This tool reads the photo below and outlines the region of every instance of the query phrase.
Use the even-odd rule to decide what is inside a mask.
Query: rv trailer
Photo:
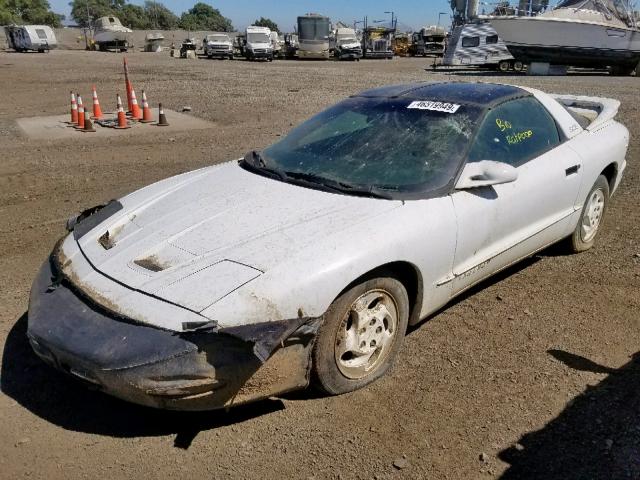
[[[441,65],[448,66],[472,66],[490,68],[495,68],[504,72],[513,69],[520,72],[523,68],[522,63],[516,62],[504,43],[490,23],[483,21],[452,26]]]
[[[41,52],[45,52],[57,47],[57,40],[51,27],[44,25],[9,25],[11,26],[4,26],[8,47],[18,52],[36,51]]]

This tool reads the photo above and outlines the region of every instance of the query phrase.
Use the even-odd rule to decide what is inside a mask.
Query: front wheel
[[[403,340],[407,328],[409,313],[409,304],[407,292],[402,283],[391,276],[371,279],[353,287],[336,299],[324,316],[313,351],[313,375],[316,385],[326,393],[336,395],[356,390],[372,382],[383,375],[391,367]]]
[[[584,203],[581,213],[580,219],[572,235],[569,239],[569,246],[572,252],[577,253],[585,251],[589,249],[594,245],[595,239],[602,223],[609,198],[610,190],[608,182],[605,176],[600,175],[589,193]]]

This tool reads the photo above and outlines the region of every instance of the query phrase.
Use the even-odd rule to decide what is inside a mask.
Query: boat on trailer
[[[627,0],[563,0],[553,9],[536,16],[513,16],[493,17],[489,20],[516,60],[529,64],[536,62],[548,64],[588,68],[604,68],[609,67],[614,74],[625,75],[630,74],[638,67],[640,60],[640,34],[632,8]]]

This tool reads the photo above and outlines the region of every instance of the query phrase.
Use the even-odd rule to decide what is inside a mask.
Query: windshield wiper
[[[330,190],[353,195],[367,196],[372,198],[393,199],[391,195],[373,186],[366,186],[353,184],[329,179],[316,174],[302,172],[286,171],[284,173],[288,179],[289,178],[302,181],[308,183],[322,186]]]
[[[252,169],[259,172],[263,173],[281,180],[285,179],[284,173],[277,169],[273,168],[267,166],[264,158],[259,152],[254,150],[246,154],[243,160],[244,164],[248,166]]]

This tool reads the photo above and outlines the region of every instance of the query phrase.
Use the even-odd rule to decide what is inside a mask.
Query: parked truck
[[[362,42],[363,58],[381,58],[392,59],[394,55],[393,46],[393,41],[395,30],[395,28],[379,27],[366,26],[363,30]]]
[[[222,59],[227,58],[231,60],[233,59],[233,45],[228,33],[220,32],[222,33],[214,33],[206,36],[203,41],[203,48],[205,55],[209,58],[218,58]]]
[[[409,51],[412,56],[430,56],[443,57],[445,46],[445,42],[447,35],[445,28],[438,26],[421,27],[420,31],[413,33],[411,45]]]
[[[268,27],[252,26],[248,26],[245,31],[245,35],[244,56],[249,60],[264,59],[269,61],[273,61],[274,55],[271,40],[271,31]]]
[[[329,41],[331,26],[329,17],[312,13],[297,17],[298,35],[298,58],[303,59],[329,59],[330,55],[330,48]]]
[[[6,39],[7,39],[8,47],[18,52],[35,51],[44,52],[57,47],[57,40],[51,27],[44,25],[24,25],[20,26],[14,25],[4,27]]]
[[[333,51],[334,57],[340,60],[354,60],[359,61],[362,57],[362,48],[360,43],[357,39],[355,30],[351,28],[341,28],[336,29],[330,41],[330,49]]]

